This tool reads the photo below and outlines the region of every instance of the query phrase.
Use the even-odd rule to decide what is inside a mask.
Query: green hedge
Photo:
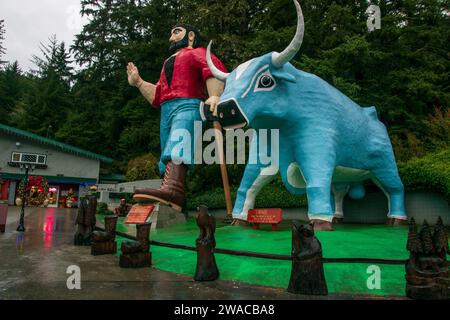
[[[281,183],[281,179],[277,179],[261,190],[256,199],[255,207],[260,208],[288,208],[305,207],[307,203],[305,195],[297,196],[290,194]],[[218,188],[213,190],[202,193],[188,195],[187,206],[189,210],[195,210],[200,205],[205,205],[212,209],[222,209],[226,208],[224,192],[222,188]],[[231,193],[233,204],[235,200],[237,190],[236,186],[231,188]]]
[[[97,214],[104,215],[109,215],[113,214],[113,212],[108,210],[108,205],[105,203],[99,202],[97,205]]]
[[[450,204],[450,148],[439,152],[431,153],[420,159],[414,159],[404,163],[400,163],[398,166],[400,175],[407,191],[424,190],[434,191],[443,195]]]
[[[109,198],[112,199],[126,199],[126,202],[130,204],[134,204],[135,202],[133,199],[133,193],[117,192],[110,192],[109,194]]]

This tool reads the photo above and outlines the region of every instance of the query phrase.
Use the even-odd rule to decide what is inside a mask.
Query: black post
[[[29,168],[27,165],[25,168],[25,175],[23,180],[24,184],[24,188],[22,191],[21,198],[22,196],[22,202],[21,209],[20,220],[19,225],[17,229],[18,232],[25,232],[24,219],[25,210],[26,196],[26,189],[28,182],[28,178]]]

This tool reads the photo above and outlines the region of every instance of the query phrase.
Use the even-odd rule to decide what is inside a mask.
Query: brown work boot
[[[185,204],[185,192],[184,187],[187,170],[187,166],[183,164],[179,165],[174,164],[172,161],[169,161],[166,166],[163,182],[159,189],[136,189],[133,198],[139,202],[151,201],[152,200],[161,202],[172,207],[180,212]]]

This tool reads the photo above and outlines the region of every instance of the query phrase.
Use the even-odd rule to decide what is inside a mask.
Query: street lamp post
[[[22,201],[20,218],[19,225],[17,229],[18,232],[25,232],[24,217],[25,213],[26,197],[26,188],[28,184],[28,180],[29,172],[30,169],[33,170],[33,165],[27,164],[21,164],[20,167],[21,169],[25,169],[25,174],[23,179],[23,183],[24,187],[22,190],[22,194],[21,195]]]

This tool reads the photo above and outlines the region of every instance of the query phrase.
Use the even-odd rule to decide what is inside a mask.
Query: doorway
[[[57,208],[59,203],[60,189],[60,187],[58,186],[54,186],[50,185],[48,190],[48,194],[47,198],[49,202],[48,207],[53,208]]]

